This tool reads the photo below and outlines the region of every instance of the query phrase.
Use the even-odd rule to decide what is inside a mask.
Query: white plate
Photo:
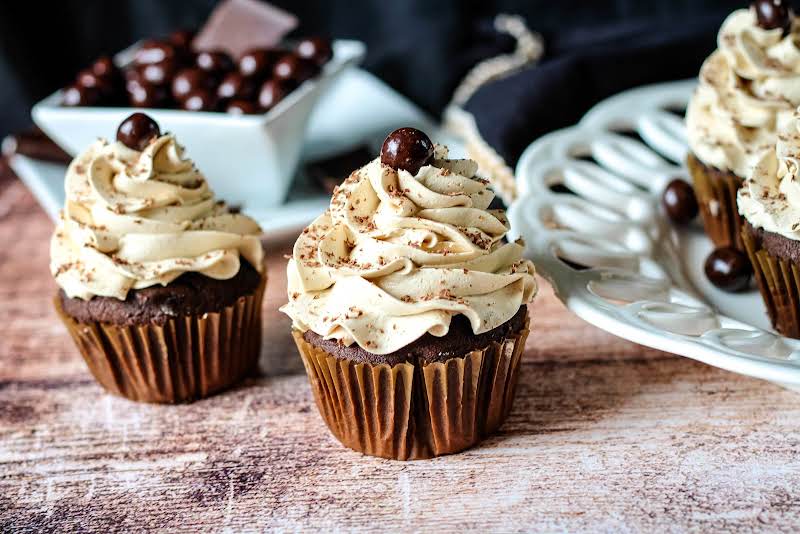
[[[358,69],[351,69],[343,74],[320,99],[310,119],[303,149],[303,160],[310,161],[325,158],[366,143],[376,150],[388,132],[400,126],[415,126],[430,132],[436,141],[454,143],[436,130],[431,120],[415,105],[368,72]],[[261,205],[255,199],[245,204],[244,211],[258,220],[269,237],[280,237],[305,225],[328,207],[329,196],[310,183],[305,175],[299,174],[294,178],[285,203],[278,206]],[[22,156],[13,156],[11,163],[13,169],[28,187],[51,218],[55,219],[64,202],[64,165],[38,161]],[[182,141],[186,146],[188,156],[195,159],[196,148]],[[216,152],[224,154],[227,146],[223,140]],[[230,159],[226,162],[233,168],[244,163]],[[228,199],[214,189],[220,197]]]
[[[615,335],[654,348],[685,356],[731,371],[780,383],[786,387],[800,388],[800,342],[772,333],[762,299],[756,290],[732,295],[713,288],[703,273],[703,261],[713,247],[698,224],[679,230],[665,220],[658,204],[662,190],[673,177],[689,177],[683,163],[688,150],[683,120],[669,109],[684,109],[696,84],[694,80],[640,88],[622,93],[594,107],[577,126],[544,136],[526,149],[516,168],[520,196],[509,209],[513,237],[525,237],[528,254],[542,274],[551,281],[560,299],[581,318]],[[592,268],[576,270],[559,258]],[[553,185],[562,185],[573,192],[552,189]]]

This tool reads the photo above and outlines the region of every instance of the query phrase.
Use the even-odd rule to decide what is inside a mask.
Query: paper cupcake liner
[[[302,334],[295,330],[293,334],[304,363],[319,411],[333,435],[347,447],[369,455],[399,460],[425,459],[461,451],[473,446],[498,429],[510,411],[513,402],[521,356],[529,330],[529,321],[526,317],[525,326],[511,337],[480,350],[439,362],[415,365],[410,363],[373,365],[340,359],[305,341]]]
[[[752,264],[755,278],[773,326],[780,334],[794,338],[800,338],[800,266],[789,260],[777,257],[759,245],[749,228],[745,227],[742,231],[742,236],[747,254]]]
[[[260,285],[252,295],[240,297],[235,303],[218,312],[172,319],[162,325],[152,324],[125,326],[98,322],[82,324],[63,312],[59,297],[55,299],[56,309],[76,344],[93,376],[106,389],[112,393],[136,401],[155,403],[173,403],[188,402],[205,397],[233,385],[257,367],[261,344],[261,304],[267,277],[263,275]]]
[[[691,154],[686,161],[694,184],[694,188],[705,231],[716,247],[733,247],[740,250],[744,250],[741,234],[743,219],[738,211],[737,202],[737,192],[742,184],[742,179],[733,173],[718,171],[703,164]]]

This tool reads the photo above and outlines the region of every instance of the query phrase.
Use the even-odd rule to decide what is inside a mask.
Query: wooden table
[[[270,284],[265,304],[267,327],[262,364],[264,375],[222,395],[190,405],[156,406],[137,404],[107,395],[95,384],[50,306],[55,286],[48,272],[48,243],[53,226],[20,182],[6,180],[0,187],[0,505],[0,532],[18,529],[74,531],[151,530],[380,529],[400,530],[697,531],[740,529],[797,530],[800,516],[800,396],[778,387],[626,342],[585,324],[568,312],[545,284],[532,312],[534,329],[527,346],[515,408],[499,434],[472,451],[430,461],[403,463],[365,457],[344,448],[329,435],[317,412],[289,334],[289,322],[276,308],[285,301],[284,255],[291,244],[270,245]]]

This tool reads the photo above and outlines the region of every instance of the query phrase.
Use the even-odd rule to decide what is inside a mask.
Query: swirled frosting
[[[118,142],[112,144],[100,139],[72,161],[65,176],[66,204],[51,242],[51,272],[67,296],[88,299],[98,295],[124,300],[129,290],[169,283],[185,272],[194,271],[216,279],[230,279],[236,275],[240,266],[240,254],[257,270],[262,270],[263,251],[259,238],[261,231],[256,222],[246,216],[231,213],[223,202],[216,201],[203,176],[189,159],[184,158],[183,149],[170,134],[154,139],[141,153]]]
[[[718,48],[705,62],[701,70],[699,86],[692,98],[687,111],[687,132],[690,147],[695,156],[705,164],[746,178],[764,153],[774,149],[776,134],[790,119],[793,111],[800,103],[800,32],[794,20],[791,32],[784,37],[782,29],[765,30],[758,26],[753,8],[738,10],[731,14],[722,25],[718,35]]]
[[[738,193],[737,200],[739,211],[753,226],[770,232],[777,233],[794,240],[800,240],[800,113],[796,113],[789,126],[779,132],[776,148],[762,157],[745,183]]]
[[[488,208],[494,196],[486,182],[475,177],[477,166],[472,160],[448,160],[446,148],[437,146],[433,164],[422,167],[416,175],[381,164],[379,157],[352,174],[334,193],[329,210],[307,227],[297,241],[287,267],[289,303],[280,309],[292,318],[294,327],[303,332],[310,330],[327,339],[335,339],[348,346],[354,343],[371,353],[386,354],[398,350],[427,333],[445,337],[454,314],[466,315],[475,334],[489,331],[511,319],[521,306],[531,301],[536,291],[533,263],[522,258],[523,244],[502,241],[509,227],[503,211]]]

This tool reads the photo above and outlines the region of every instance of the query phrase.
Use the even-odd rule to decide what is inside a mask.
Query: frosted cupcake
[[[800,339],[800,243],[800,115],[796,114],[785,131],[780,132],[776,149],[763,156],[738,194],[738,207],[746,222],[742,234],[746,250],[753,266],[755,277],[774,328],[783,335]]]
[[[355,172],[335,191],[328,211],[307,227],[297,241],[287,269],[289,303],[281,309],[293,319],[293,333],[306,368],[320,413],[333,433],[343,444],[363,453],[395,459],[419,459],[457,452],[474,445],[501,425],[512,405],[521,355],[528,332],[527,305],[537,292],[533,265],[522,257],[523,245],[503,241],[509,226],[502,210],[488,209],[493,196],[485,181],[476,177],[477,165],[471,160],[449,160],[445,147],[434,147],[425,134],[408,127],[389,134],[380,157]]]
[[[687,109],[687,130],[690,149],[688,163],[706,232],[718,248],[731,246],[742,249],[741,232],[742,221],[736,206],[736,194],[743,181],[765,153],[774,150],[777,132],[789,121],[795,108],[800,104],[800,31],[792,13],[781,0],[761,0],[752,4],[750,8],[734,11],[723,24],[718,34],[718,49],[705,61],[700,74],[700,83]]]
[[[66,204],[51,242],[51,271],[60,288],[54,304],[98,383],[113,393],[138,401],[169,403],[189,401],[206,396],[234,384],[257,365],[261,335],[261,301],[266,281],[259,227],[251,218],[231,212],[223,202],[217,201],[204,178],[172,135],[161,135],[158,125],[148,116],[137,112],[121,123],[115,143],[99,140],[72,161],[66,175]]]

